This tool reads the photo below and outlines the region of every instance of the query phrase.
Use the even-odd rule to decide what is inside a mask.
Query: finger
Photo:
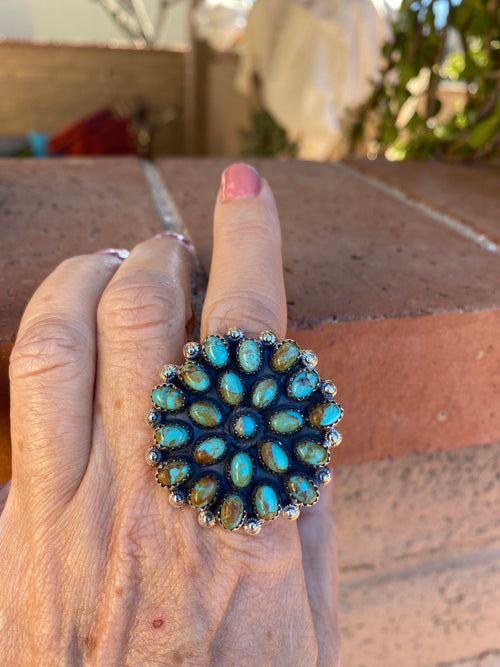
[[[278,215],[273,195],[267,182],[261,179],[251,167],[240,163],[227,168],[223,175],[214,215],[214,247],[208,287],[202,315],[201,330],[202,338],[209,333],[222,333],[232,326],[240,327],[245,333],[256,334],[265,329],[272,329],[280,339],[285,336],[287,315],[281,252],[281,235]]]
[[[163,235],[136,246],[110,282],[103,294],[98,310],[98,379],[96,391],[96,416],[99,429],[103,430],[110,447],[116,454],[115,461],[126,461],[128,455],[143,451],[151,436],[150,429],[145,423],[144,416],[151,403],[150,397],[155,377],[163,364],[180,360],[185,339],[185,325],[190,316],[190,276],[194,263],[194,251],[185,239],[170,235]]]
[[[305,508],[297,522],[299,531],[302,550],[302,559],[309,603],[318,644],[318,667],[332,667],[339,664],[339,635],[337,606],[338,586],[338,568],[336,532],[332,508],[333,485],[322,489],[320,499],[314,508]]]
[[[72,493],[79,482],[87,464],[91,439],[91,422],[95,369],[97,304],[106,285],[121,262],[118,257],[110,255],[88,255],[69,259],[60,264],[35,292],[24,313],[10,360],[12,455],[12,472],[13,486],[28,492],[46,492],[55,499]]]
[[[214,213],[214,246],[209,280],[201,322],[201,338],[210,333],[225,333],[229,327],[235,326],[252,336],[270,328],[280,339],[285,337],[287,325],[287,313],[281,251],[281,234],[278,213],[272,192],[266,181],[261,179],[251,167],[241,164],[234,164],[223,173]],[[300,553],[300,546],[296,524],[279,520],[268,532],[270,542],[278,553],[284,544],[288,553]],[[227,537],[235,545],[241,538],[232,534]]]

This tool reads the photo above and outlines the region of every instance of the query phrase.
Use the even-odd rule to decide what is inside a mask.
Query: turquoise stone
[[[261,485],[256,489],[254,496],[254,502],[255,510],[259,517],[260,518],[266,521],[272,520],[277,514],[279,507],[279,503],[277,495],[273,488],[268,485]]]
[[[218,408],[214,405],[205,401],[200,401],[192,404],[189,409],[189,415],[194,422],[200,426],[207,428],[217,426],[221,420],[221,414]]]
[[[328,463],[329,459],[329,453],[322,445],[314,441],[302,440],[296,444],[295,449],[298,458],[308,465],[324,465]]]
[[[234,530],[240,526],[243,518],[244,510],[244,504],[242,498],[236,494],[231,494],[225,498],[221,506],[220,513],[220,520],[223,527],[229,530]]]
[[[313,484],[307,479],[300,475],[291,475],[287,482],[287,489],[291,498],[305,505],[312,505],[317,500],[318,494]]]
[[[215,437],[210,437],[198,443],[194,449],[193,455],[197,463],[201,465],[205,465],[210,464],[220,459],[225,454],[227,447],[225,442],[222,438],[214,436]]]
[[[296,341],[283,341],[273,355],[271,361],[273,368],[279,372],[285,372],[291,369],[296,362],[300,354],[300,349]]]
[[[217,478],[211,475],[208,475],[199,479],[192,488],[190,492],[190,501],[192,505],[199,508],[208,505],[214,498],[216,494],[218,485]]]
[[[246,487],[251,481],[253,474],[253,462],[250,456],[245,452],[238,452],[232,459],[230,467],[230,478],[232,482],[236,487],[241,488]]]
[[[293,376],[289,382],[288,390],[291,395],[299,400],[302,400],[310,396],[315,390],[318,384],[319,377],[315,370],[301,370]]]
[[[219,381],[219,392],[222,399],[226,404],[233,406],[240,404],[244,397],[244,389],[243,384],[239,376],[230,370],[222,375]]]
[[[270,441],[263,443],[260,450],[261,457],[266,466],[273,472],[280,474],[287,471],[289,464],[289,459],[287,454],[283,448],[278,443]]]
[[[210,385],[210,380],[209,375],[205,372],[201,366],[193,362],[186,362],[181,366],[180,375],[182,380],[187,387],[195,391],[200,392],[206,391]]]
[[[254,373],[259,369],[262,359],[262,352],[260,346],[255,340],[249,339],[245,339],[238,345],[237,358],[239,366],[245,373]]]
[[[214,335],[210,335],[203,341],[203,351],[209,363],[215,367],[220,368],[227,364],[229,357],[229,351],[225,342],[218,336]]]
[[[169,448],[171,449],[180,447],[186,444],[189,439],[189,434],[186,428],[178,424],[166,424],[158,429],[155,434],[155,441],[162,447]]]
[[[328,403],[317,405],[311,411],[309,415],[309,420],[312,426],[319,428],[323,426],[327,426],[334,425],[339,420],[342,415],[342,409],[338,404],[332,401]]]
[[[182,409],[185,404],[185,394],[181,389],[172,384],[167,384],[163,385],[160,385],[155,388],[152,393],[152,400],[154,404],[163,409],[171,411],[177,411]]]
[[[275,398],[278,391],[278,384],[274,378],[264,378],[255,384],[251,397],[251,404],[258,409],[265,409],[270,405]]]
[[[232,430],[236,437],[245,438],[250,438],[254,436],[257,430],[257,422],[249,415],[244,414],[237,417],[237,418],[232,426]]]
[[[303,417],[298,411],[291,409],[284,409],[276,411],[272,414],[269,420],[269,424],[272,430],[278,433],[284,433],[282,434],[297,432],[303,425]]]
[[[156,476],[158,483],[162,486],[175,486],[186,480],[190,473],[190,468],[188,462],[180,459],[178,460],[173,460],[160,465],[157,470]]]

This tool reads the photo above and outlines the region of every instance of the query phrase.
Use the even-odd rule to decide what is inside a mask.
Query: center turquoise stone
[[[252,416],[247,414],[243,414],[238,417],[234,422],[232,429],[236,437],[245,439],[252,438],[256,434],[258,426],[257,422]]]

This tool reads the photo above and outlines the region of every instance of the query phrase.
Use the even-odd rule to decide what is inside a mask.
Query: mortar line
[[[165,229],[177,232],[185,236],[189,236],[181,217],[163,180],[155,164],[151,161],[146,159],[142,159],[141,163],[144,175],[150,190],[156,210]]]
[[[347,172],[357,177],[364,182],[387,194],[433,219],[437,222],[479,246],[483,249],[496,254],[500,255],[500,246],[483,233],[478,232],[465,223],[447,214],[439,212],[427,204],[420,202],[401,190],[364,173],[349,165],[340,161],[335,164]]]
[[[149,188],[155,208],[165,230],[176,231],[191,240],[189,233],[156,165],[150,160],[142,159],[141,163],[145,179]],[[191,293],[190,297],[191,309],[194,321],[189,333],[194,340],[199,339],[200,335],[201,316],[207,285],[207,279],[196,253],[196,264],[191,276]]]

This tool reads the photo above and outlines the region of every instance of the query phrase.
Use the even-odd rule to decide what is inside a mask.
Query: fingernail
[[[189,239],[185,236],[181,234],[174,231],[168,230],[164,230],[166,231],[161,232],[154,236],[154,238],[161,238],[170,237],[175,238],[191,248],[194,246]]]
[[[107,255],[115,257],[121,260],[126,259],[130,253],[127,249],[108,248],[106,249],[102,249],[94,252],[93,254],[103,255]]]
[[[259,194],[261,187],[261,182],[257,171],[252,167],[243,163],[237,163],[226,168],[221,177],[220,198],[222,203],[236,199],[253,197]]]

